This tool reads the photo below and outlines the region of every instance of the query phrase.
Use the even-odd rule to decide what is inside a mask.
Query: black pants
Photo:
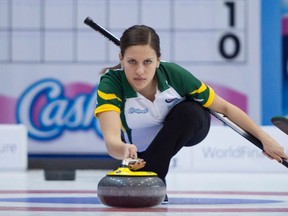
[[[185,101],[180,103],[172,109],[166,118],[163,124],[163,128],[159,132],[148,148],[143,152],[138,152],[138,157],[144,159],[146,162],[146,166],[140,170],[152,171],[156,172],[161,179],[165,182],[165,178],[168,172],[169,168],[170,161],[175,154],[184,146],[192,146],[197,144],[201,142],[207,135],[209,131],[210,127],[211,117],[209,112],[204,108],[200,105],[194,102],[190,101]]]

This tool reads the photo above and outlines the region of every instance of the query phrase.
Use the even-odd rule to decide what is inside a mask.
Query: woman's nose
[[[142,65],[138,65],[136,69],[136,73],[139,75],[142,75],[144,72],[144,67]]]

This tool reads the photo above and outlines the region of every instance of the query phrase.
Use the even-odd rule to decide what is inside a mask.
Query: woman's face
[[[139,92],[139,93],[148,91],[153,90],[153,80],[156,70],[159,65],[160,61],[156,54],[155,50],[148,45],[134,45],[127,48],[123,57],[120,53],[120,61],[124,69],[127,79],[129,83],[135,91]]]

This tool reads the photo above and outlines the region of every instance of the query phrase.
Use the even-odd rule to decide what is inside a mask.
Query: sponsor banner
[[[26,170],[28,162],[27,164],[28,159],[27,154],[27,141],[28,143],[27,131],[26,127],[23,125],[16,125],[10,124],[12,125],[0,125],[0,138],[1,136],[0,143],[0,170]]]
[[[23,124],[27,127],[29,138],[29,153],[50,154],[86,154],[105,153],[106,151],[98,123],[93,114],[96,103],[96,92],[98,80],[98,74],[94,72],[95,68],[91,67],[83,67],[79,66],[75,67],[60,66],[28,65],[15,65],[6,72],[6,82],[0,86],[0,97],[1,109],[0,122],[3,124]],[[21,79],[14,78],[23,75]],[[23,74],[29,74],[26,78]]]
[[[227,126],[212,126],[208,135],[205,140],[196,146],[183,148],[172,160],[170,170],[173,171],[186,171],[209,172],[286,172],[287,168],[276,161],[272,161],[262,154],[261,150],[253,144]],[[287,148],[285,145],[287,142],[287,135],[274,126],[262,126],[262,128],[282,145]]]
[[[98,120],[93,115],[96,104],[96,92],[100,76],[98,72],[103,66],[96,67],[92,65],[71,65],[31,64],[19,64],[5,67],[4,66],[6,81],[0,87],[0,99],[1,107],[0,120],[1,124],[24,124],[27,128],[29,139],[28,149],[30,154],[82,154],[86,155],[97,154],[106,154],[106,150]],[[247,112],[247,100],[246,96],[230,88],[208,82],[218,93]],[[213,121],[213,124],[220,124],[220,121]]]

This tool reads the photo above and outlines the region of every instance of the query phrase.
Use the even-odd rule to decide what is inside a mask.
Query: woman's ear
[[[158,58],[157,61],[157,68],[159,68],[160,64],[160,58]]]
[[[121,53],[119,53],[119,59],[121,66],[122,69],[123,67],[123,57]]]

